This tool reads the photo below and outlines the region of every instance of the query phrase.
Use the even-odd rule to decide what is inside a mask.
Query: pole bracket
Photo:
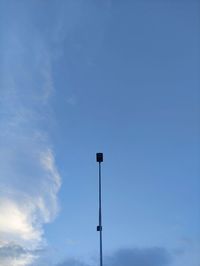
[[[102,231],[102,226],[98,225],[97,227],[97,231]]]

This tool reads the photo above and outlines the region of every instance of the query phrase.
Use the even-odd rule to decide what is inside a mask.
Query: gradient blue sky
[[[106,265],[149,266],[200,266],[200,216],[199,209],[200,191],[199,168],[200,150],[200,14],[200,2],[191,0],[175,1],[169,0],[139,1],[103,0],[74,0],[58,1],[30,0],[8,1],[0,0],[0,127],[1,131],[0,174],[0,210],[8,220],[18,219],[18,227],[14,224],[6,225],[5,219],[0,216],[0,260],[3,266],[54,265],[70,266],[95,265],[98,257],[97,210],[97,165],[95,161],[95,153],[99,151],[104,152],[105,161],[103,165],[103,203],[104,249],[106,256]]]

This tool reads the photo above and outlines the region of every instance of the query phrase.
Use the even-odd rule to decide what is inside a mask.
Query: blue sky
[[[175,1],[168,0],[152,1],[75,0],[57,1],[8,1],[0,0],[0,154],[0,214],[0,261],[2,266],[93,266],[98,264],[98,235],[96,231],[98,220],[98,207],[97,182],[98,172],[95,156],[95,152],[104,152],[103,175],[103,212],[105,265],[146,266],[199,266],[200,258],[199,170],[200,126],[199,120],[200,56],[200,42],[199,21],[200,2],[191,0]]]

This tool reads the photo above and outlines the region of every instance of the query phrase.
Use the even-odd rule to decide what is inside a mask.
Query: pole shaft
[[[99,230],[100,234],[100,266],[103,266],[103,258],[102,243],[102,211],[101,196],[101,162],[99,162],[99,222],[100,232]]]

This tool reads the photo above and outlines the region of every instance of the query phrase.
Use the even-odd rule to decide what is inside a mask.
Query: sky
[[[200,49],[200,2],[196,0],[100,0],[0,0],[0,266],[95,266],[99,264],[99,240],[96,228],[98,221],[98,166],[96,162],[96,152],[104,152],[104,161],[102,166],[103,246],[105,266],[200,266],[200,212],[199,208],[200,192]]]

